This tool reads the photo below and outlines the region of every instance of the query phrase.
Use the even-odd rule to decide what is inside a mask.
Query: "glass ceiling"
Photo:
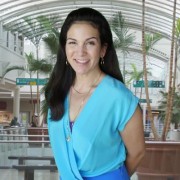
[[[23,18],[27,17],[33,19],[41,15],[49,16],[53,17],[57,17],[55,25],[56,27],[60,28],[63,21],[69,12],[76,8],[83,7],[91,7],[96,9],[103,13],[106,18],[111,21],[112,17],[116,12],[120,11],[125,19],[129,27],[133,30],[141,30],[142,18],[142,0],[102,0],[104,1],[96,0],[91,1],[87,0],[73,0],[75,1],[67,0],[0,0],[0,23],[4,26],[11,29],[15,28],[21,29],[21,33],[26,37],[30,36],[28,26],[24,23]],[[145,0],[146,4],[145,19],[145,25],[146,31],[154,33],[157,32],[161,33],[166,39],[171,39],[172,29],[172,22],[173,12],[174,0]],[[165,53],[155,50],[151,50],[152,57],[156,58],[163,62],[168,62],[169,56]],[[136,43],[131,46],[131,51],[135,53],[141,52],[141,44]],[[180,0],[177,0],[176,18],[180,18]],[[41,34],[45,33],[38,30],[38,36],[40,32]],[[35,37],[37,34],[34,34]]]
[[[121,11],[123,15],[128,23],[130,27],[137,29],[141,29],[142,5],[142,0],[106,0],[100,1],[76,0],[72,1],[68,0],[0,0],[0,20],[2,24],[9,27],[19,23],[23,17],[30,17],[34,18],[41,15],[49,15],[58,16],[62,21],[66,17],[69,12],[74,9],[85,6],[91,7],[99,10],[105,15],[107,19],[111,19],[112,15],[117,11]],[[145,18],[146,26],[149,31],[156,32],[160,32],[169,39],[171,35],[172,19],[173,11],[173,6],[174,0],[146,0],[146,13]],[[180,1],[177,0],[177,11],[176,18],[180,18]]]

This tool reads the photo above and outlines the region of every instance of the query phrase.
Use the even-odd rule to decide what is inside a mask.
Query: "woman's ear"
[[[106,43],[102,45],[101,54],[102,59],[104,56],[105,56],[108,45],[107,43]]]

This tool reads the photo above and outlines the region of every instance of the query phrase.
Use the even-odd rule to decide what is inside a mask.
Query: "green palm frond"
[[[126,82],[129,83],[133,80],[136,80],[137,81],[143,78],[144,74],[144,70],[140,70],[139,72],[135,64],[131,63],[131,65],[132,71],[127,71],[127,75],[128,73],[130,75],[130,79]],[[146,74],[151,75],[153,74],[148,70],[150,70],[148,67],[147,72],[148,73]]]
[[[46,34],[42,39],[45,43],[48,48],[51,52],[53,54],[57,54],[59,41],[59,32],[58,28],[55,27],[55,25],[58,21],[59,24],[59,20],[58,17],[50,17],[44,16],[40,16],[36,18],[37,20],[41,25],[45,30],[46,28]]]
[[[176,25],[175,30],[176,36],[177,38],[180,37],[180,19],[179,17],[176,21]]]
[[[59,42],[58,40],[59,34],[58,36],[54,34],[48,34],[47,36],[43,37],[43,40],[48,48],[51,52],[51,54],[57,54]]]
[[[40,59],[42,60],[34,60],[32,64],[30,64],[29,70],[33,72],[39,71],[41,73],[45,73],[46,74],[51,72],[53,67],[53,65],[52,64],[47,62],[45,59]]]
[[[49,34],[59,35],[58,27],[57,29],[56,27],[56,23],[60,23],[59,17],[57,16],[49,16],[51,17],[45,16],[38,16],[36,19],[43,28],[44,29],[45,29],[48,34],[51,33]]]
[[[146,47],[145,45],[146,53],[160,40],[161,38],[162,40],[162,38],[161,34],[155,33],[157,34],[153,34],[147,33],[145,35],[145,43]]]
[[[170,122],[175,123],[179,123],[180,121],[180,93],[176,92],[175,91],[173,104],[172,115],[172,121]],[[167,109],[167,99],[168,93],[166,92],[160,91],[161,96],[161,100],[159,101],[160,105],[158,107],[161,111],[160,115],[159,115],[162,120],[166,119],[165,118],[165,116]]]
[[[25,56],[28,64],[32,64],[35,59],[34,55],[31,51],[29,54],[25,53]]]
[[[16,70],[23,70],[24,72],[25,68],[24,66],[10,66],[10,67],[6,69],[2,75],[2,77],[5,77],[6,74],[11,71]]]
[[[111,24],[112,31],[115,33],[116,37],[114,40],[114,44],[115,48],[119,48],[124,54],[127,54],[128,52],[128,48],[132,43],[135,39],[135,37],[134,33],[129,33],[129,28],[128,28],[124,18],[121,13],[122,12],[117,12],[113,17]]]

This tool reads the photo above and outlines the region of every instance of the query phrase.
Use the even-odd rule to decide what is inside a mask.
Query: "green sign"
[[[148,81],[148,87],[155,88],[165,88],[165,81],[156,81],[150,80],[152,81]],[[134,81],[133,83],[133,87],[146,87],[144,85],[144,81],[142,80],[138,81]]]
[[[139,99],[139,102],[142,103],[146,103],[147,102],[146,99]],[[150,99],[150,103],[152,103],[152,99]]]
[[[16,85],[45,85],[48,81],[48,79],[46,78],[42,79],[30,78],[16,78]]]

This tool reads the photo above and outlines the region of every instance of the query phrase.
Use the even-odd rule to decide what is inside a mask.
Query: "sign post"
[[[30,78],[16,78],[16,85],[45,85],[48,81],[48,79],[46,78],[42,79]]]

